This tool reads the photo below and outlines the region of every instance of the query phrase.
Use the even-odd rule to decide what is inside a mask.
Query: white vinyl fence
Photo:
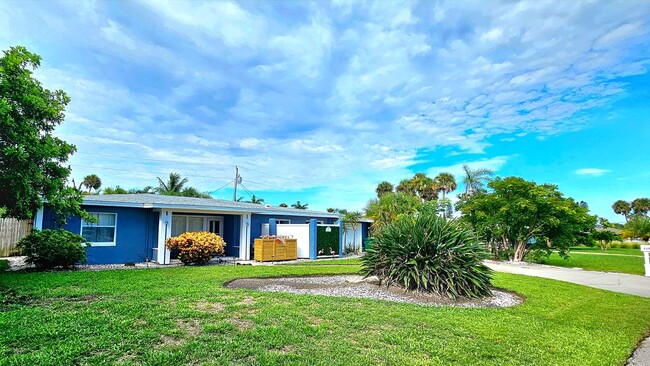
[[[297,258],[309,258],[309,243],[310,235],[309,224],[277,224],[277,236],[283,236],[297,239]]]
[[[0,218],[0,257],[8,256],[14,252],[15,252],[15,246],[18,241],[29,234],[31,226],[29,221],[21,221],[9,218]]]

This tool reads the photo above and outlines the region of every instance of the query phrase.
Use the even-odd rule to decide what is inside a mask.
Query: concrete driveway
[[[486,261],[486,265],[495,271],[539,277],[552,279],[579,284],[592,287],[622,293],[636,295],[644,297],[650,297],[650,277],[636,275],[606,272],[588,271],[580,269],[576,269],[525,263],[521,263]]]

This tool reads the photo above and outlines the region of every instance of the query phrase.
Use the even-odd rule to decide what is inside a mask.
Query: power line
[[[229,182],[217,189],[212,191],[209,191],[209,193],[214,193],[224,188],[232,183],[233,183],[233,181],[229,181]]]

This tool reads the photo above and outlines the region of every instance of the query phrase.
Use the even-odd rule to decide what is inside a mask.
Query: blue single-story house
[[[64,228],[72,232],[81,234],[91,245],[87,250],[88,264],[108,264],[153,261],[163,264],[170,264],[171,254],[165,246],[166,239],[190,231],[206,231],[215,233],[223,237],[227,244],[225,255],[245,260],[252,259],[254,239],[261,236],[263,226],[273,219],[278,223],[293,224],[305,224],[314,219],[323,224],[336,224],[340,218],[340,214],[214,199],[182,197],[151,194],[118,194],[114,195],[86,195],[81,207],[99,220],[97,223],[87,223],[77,217],[68,218]],[[40,229],[56,229],[55,213],[46,206],[35,215],[34,227]],[[364,222],[363,232],[367,232],[368,222]]]

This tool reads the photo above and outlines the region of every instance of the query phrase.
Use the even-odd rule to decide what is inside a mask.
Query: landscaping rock
[[[430,293],[407,291],[395,286],[388,288],[369,283],[365,280],[379,282],[378,277],[365,279],[361,276],[339,275],[335,276],[268,278],[258,278],[240,279],[230,282],[226,287],[235,288],[242,288],[273,292],[282,292],[296,294],[320,295],[336,297],[363,298],[400,302],[431,306],[439,306],[446,305],[464,307],[507,307],[520,304],[523,300],[517,295],[497,289],[492,289],[492,296],[481,299],[461,299],[453,300]]]

